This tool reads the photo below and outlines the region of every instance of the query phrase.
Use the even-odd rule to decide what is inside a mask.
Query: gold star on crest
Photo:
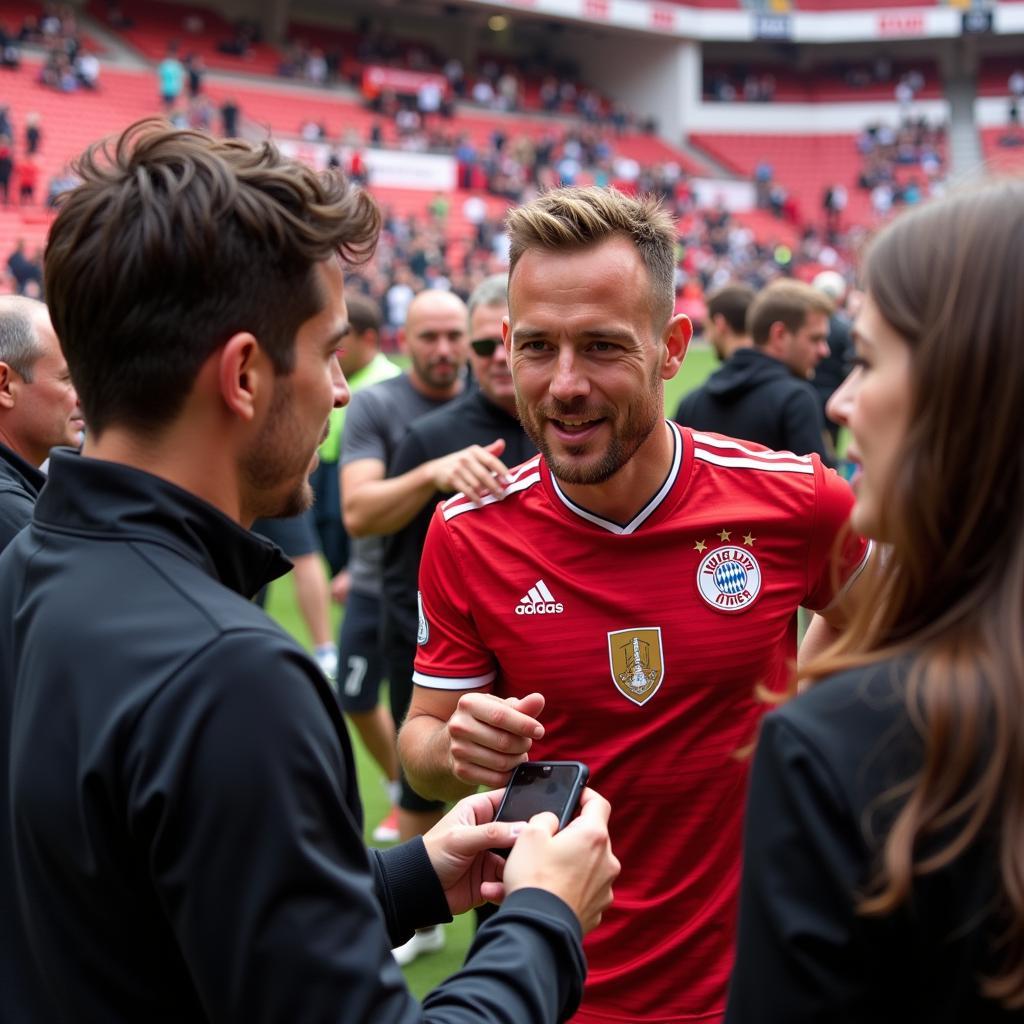
[[[731,532],[726,530],[724,528],[717,534],[722,542],[728,541],[731,537]]]
[[[702,540],[695,543],[695,550],[699,553],[703,553],[707,547],[706,543]]]
[[[744,537],[743,540],[744,545],[753,546],[755,542],[756,538],[753,537],[751,533],[748,532]]]

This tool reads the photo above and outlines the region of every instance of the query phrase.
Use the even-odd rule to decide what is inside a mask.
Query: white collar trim
[[[555,494],[568,509],[579,517],[616,535],[626,535],[634,533],[659,507],[671,490],[678,477],[681,465],[683,447],[679,429],[674,423],[667,421],[673,439],[673,459],[668,475],[659,490],[628,524],[623,525],[604,518],[589,511],[577,504],[562,491],[553,473],[550,477]]]

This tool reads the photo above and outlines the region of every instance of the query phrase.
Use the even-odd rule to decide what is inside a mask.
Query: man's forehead
[[[470,321],[470,328],[472,333],[477,334],[481,329],[490,331],[494,325],[500,325],[505,318],[509,316],[509,311],[507,303],[497,303],[495,304],[477,306],[473,311]]]

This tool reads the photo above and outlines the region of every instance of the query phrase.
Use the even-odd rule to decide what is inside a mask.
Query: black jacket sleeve
[[[567,936],[564,907],[547,908],[552,921],[515,920],[506,910],[494,951],[475,954],[468,975],[455,975],[424,1011],[409,992],[390,951],[392,942],[419,924],[434,923],[447,906],[421,843],[372,859],[363,844],[353,803],[352,761],[346,738],[332,724],[311,662],[283,638],[243,630],[218,639],[166,684],[141,717],[125,756],[126,800],[133,843],[210,1022],[287,1022],[364,1024],[521,1020],[505,1009],[533,1001],[549,1010],[569,1002],[581,974],[577,936]],[[519,976],[506,970],[519,959],[532,968]],[[555,1012],[544,1012],[536,1020],[556,1020]]]
[[[862,1011],[875,974],[865,961],[865,946],[857,932],[864,926],[855,913],[855,893],[863,883],[867,853],[857,830],[857,816],[846,806],[842,791],[815,750],[778,712],[764,718],[751,777],[746,815],[737,956],[730,987],[726,1024],[821,1024],[872,1019]]]

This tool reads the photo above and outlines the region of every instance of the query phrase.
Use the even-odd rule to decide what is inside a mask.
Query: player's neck
[[[590,512],[612,522],[623,524],[629,523],[644,508],[663,485],[672,465],[675,442],[671,426],[662,419],[629,461],[608,480],[600,484],[582,485],[557,481],[563,493],[578,505]]]

